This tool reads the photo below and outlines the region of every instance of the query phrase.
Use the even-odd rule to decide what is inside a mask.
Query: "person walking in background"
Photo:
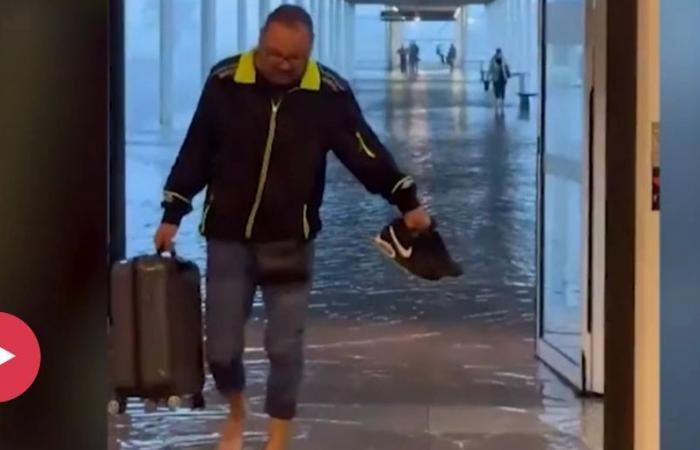
[[[407,69],[408,49],[402,44],[398,50],[397,51],[398,57],[399,55],[400,65],[400,70],[402,74],[406,74]]]
[[[291,439],[291,420],[295,417],[304,364],[303,343],[306,314],[312,287],[315,237],[322,227],[319,210],[323,196],[327,153],[331,150],[371,193],[381,195],[402,213],[405,226],[413,232],[428,231],[432,220],[418,200],[414,180],[402,172],[365,119],[348,83],[332,70],[310,59],[314,38],[312,17],[300,6],[282,5],[268,16],[255,49],[216,64],[206,82],[183,143],[165,184],[162,223],[153,237],[157,251],[171,250],[182,219],[192,210],[192,198],[206,188],[205,204],[200,229],[207,241],[206,310],[206,358],[218,390],[227,400],[231,410],[223,426],[218,450],[242,450],[245,413],[244,329],[257,288],[261,286],[266,315],[265,346],[269,363],[265,410],[270,419],[266,450],[285,450]]]
[[[448,52],[446,60],[450,68],[450,73],[454,72],[455,63],[457,55],[457,51],[455,45],[451,44],[449,49]]]
[[[442,65],[445,65],[446,62],[445,55],[443,52],[441,44],[438,44],[436,48],[436,53]]]
[[[409,63],[411,74],[416,75],[418,74],[420,58],[420,49],[414,40],[410,45],[409,50]]]
[[[494,95],[494,106],[497,114],[504,114],[505,110],[505,97],[507,82],[511,75],[509,66],[504,57],[501,49],[499,47],[490,62],[489,75],[489,79],[493,85]]]

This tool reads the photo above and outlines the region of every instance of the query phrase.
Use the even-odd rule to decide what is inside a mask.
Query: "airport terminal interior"
[[[403,168],[415,177],[421,196],[437,220],[444,239],[466,273],[460,278],[431,282],[410,277],[386,260],[372,245],[372,238],[395,213],[381,198],[369,195],[337,160],[330,158],[323,210],[324,229],[318,239],[315,280],[306,341],[307,368],[293,444],[294,450],[602,450],[604,385],[598,323],[587,310],[588,228],[584,118],[585,95],[585,0],[549,0],[392,1],[295,0],[312,14],[316,29],[314,58],[333,68],[350,82],[367,119]],[[160,203],[163,184],[178,150],[209,70],[217,61],[254,47],[263,18],[282,2],[270,0],[125,0],[125,16],[127,256],[153,252],[152,238],[161,216]],[[208,377],[205,394],[208,407],[202,411],[160,409],[146,414],[143,402],[130,401],[126,414],[109,418],[110,449],[213,449],[227,408]],[[263,307],[257,301],[248,330],[246,355],[251,413],[244,449],[259,450],[265,439],[264,393],[267,362],[262,343]],[[205,267],[205,242],[198,232],[203,199],[199,196],[177,239],[177,253]],[[503,114],[494,109],[493,86],[486,83],[495,49],[501,48],[512,74],[507,86]],[[400,49],[418,47],[419,63],[402,67]],[[542,8],[553,19],[541,34]],[[445,59],[453,45],[451,62]]]

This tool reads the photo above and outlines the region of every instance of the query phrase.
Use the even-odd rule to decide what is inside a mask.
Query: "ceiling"
[[[380,4],[390,6],[396,6],[400,8],[443,7],[451,7],[453,8],[470,4],[484,4],[489,3],[493,0],[387,0],[382,1],[374,0],[348,0],[352,3],[357,4]]]
[[[382,11],[380,16],[383,21],[410,21],[419,19],[425,21],[451,21],[455,20],[456,12],[459,9],[455,7],[400,7],[402,8],[397,7],[391,10]]]
[[[472,4],[488,4],[494,0],[385,0],[381,1],[375,0],[346,0],[357,5],[383,5],[387,7],[381,14],[381,20],[388,21],[411,21],[415,20],[434,21],[450,21],[455,20],[456,14],[456,10],[460,7]]]

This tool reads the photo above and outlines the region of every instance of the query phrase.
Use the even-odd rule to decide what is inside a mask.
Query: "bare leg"
[[[217,450],[242,450],[243,446],[243,436],[246,412],[245,409],[245,398],[243,393],[236,393],[231,396],[229,400],[230,409],[230,413],[223,426],[221,432],[221,438]]]
[[[268,425],[268,442],[264,450],[287,450],[291,440],[291,421],[284,420],[273,418],[271,418]]]

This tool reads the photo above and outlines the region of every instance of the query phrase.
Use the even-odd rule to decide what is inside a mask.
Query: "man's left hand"
[[[430,216],[423,206],[422,206],[406,213],[403,218],[406,225],[409,230],[416,232],[420,232],[428,230],[430,227],[432,222]]]

